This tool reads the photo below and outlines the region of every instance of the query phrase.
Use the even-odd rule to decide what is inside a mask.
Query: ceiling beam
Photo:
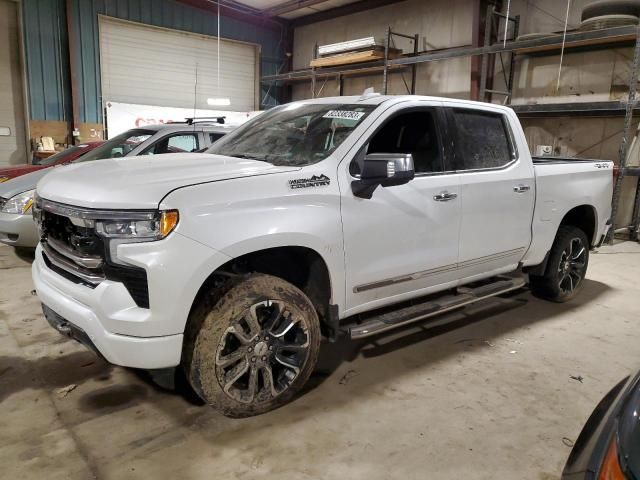
[[[288,25],[285,20],[274,18],[270,18],[262,14],[261,11],[240,6],[236,7],[235,2],[231,2],[227,1],[220,1],[220,12],[222,17],[232,18],[255,25],[279,32]],[[217,13],[217,4],[216,0],[176,0],[179,2],[204,11],[214,15]]]
[[[357,2],[337,7],[294,19],[291,22],[294,28],[335,18],[360,12],[377,8],[396,3],[399,3],[407,0],[362,0]]]
[[[287,2],[280,5],[275,6],[264,11],[269,16],[278,16],[298,10],[304,8],[312,7],[322,3],[326,3],[327,0],[292,0]]]

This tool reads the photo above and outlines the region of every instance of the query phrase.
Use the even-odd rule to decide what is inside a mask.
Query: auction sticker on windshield
[[[359,111],[330,110],[322,118],[340,119],[359,120],[365,115],[365,112]]]

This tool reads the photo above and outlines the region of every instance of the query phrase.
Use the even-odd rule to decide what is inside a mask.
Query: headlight
[[[33,198],[35,190],[30,190],[19,194],[7,200],[2,210],[3,213],[22,214],[27,214],[30,210],[33,204]]]
[[[177,210],[169,210],[159,212],[136,215],[137,218],[124,219],[96,220],[95,225],[96,233],[104,238],[108,245],[109,255],[112,262],[124,265],[128,264],[119,258],[117,250],[118,246],[122,244],[154,241],[164,239],[174,230],[178,223],[179,215]]]
[[[156,214],[150,214],[148,218],[142,219],[128,219],[96,220],[96,232],[103,237],[110,239],[120,239],[134,241],[138,242],[147,241],[159,240],[164,238],[174,230],[179,220],[179,215],[177,210],[160,211]]]

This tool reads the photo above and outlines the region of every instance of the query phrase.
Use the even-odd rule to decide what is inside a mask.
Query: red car
[[[30,164],[5,167],[0,167],[0,183],[34,171],[52,167],[53,166],[68,163],[76,159],[104,143],[104,141],[96,141],[82,144],[76,146],[72,146],[47,158],[43,159],[37,164]]]

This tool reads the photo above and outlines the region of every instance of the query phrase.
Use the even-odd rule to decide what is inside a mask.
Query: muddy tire
[[[562,225],[559,229],[550,253],[544,275],[540,276],[530,275],[530,286],[533,294],[539,297],[556,302],[565,302],[573,298],[582,289],[588,266],[589,256],[589,242],[585,233],[579,228]]]
[[[183,366],[192,387],[203,400],[228,417],[247,417],[267,412],[288,403],[307,381],[317,361],[321,337],[318,316],[311,302],[301,290],[280,278],[263,274],[252,274],[225,287],[222,293],[202,300],[190,316],[183,357]]]

